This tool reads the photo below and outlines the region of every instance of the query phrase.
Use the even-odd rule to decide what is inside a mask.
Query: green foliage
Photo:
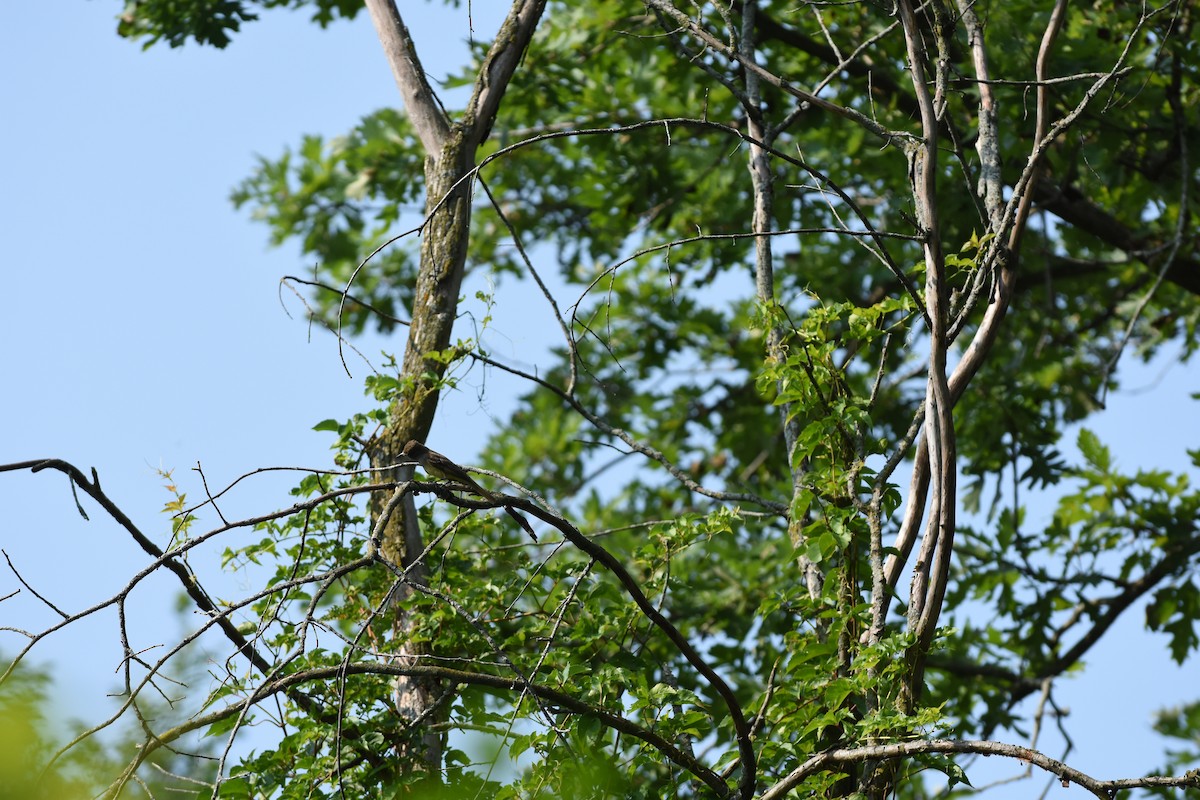
[[[257,20],[259,15],[249,10],[257,6],[266,9],[281,7],[298,8],[311,5],[314,9],[312,19],[324,28],[336,18],[352,18],[362,9],[362,4],[353,0],[219,0],[125,0],[125,6],[119,18],[117,32],[120,36],[143,41],[145,49],[164,40],[172,47],[181,47],[190,38],[198,44],[224,49],[231,41],[233,33],[240,31],[242,23]]]
[[[246,4],[235,0],[193,0],[181,3],[147,2],[143,0],[128,0],[119,22],[117,33],[123,37],[144,39],[146,47],[164,39],[173,47],[182,46],[190,36],[198,43],[223,48],[231,41],[230,32],[239,31],[242,22],[258,19],[256,15],[246,10]]]
[[[5,786],[5,796],[16,800],[46,796],[66,798],[85,798],[92,794],[95,784],[90,781],[85,770],[81,775],[80,768],[99,755],[94,744],[87,746],[78,758],[51,768],[48,775],[42,774],[56,749],[47,713],[48,676],[23,670],[7,680],[0,695],[0,754],[0,785]]]
[[[387,233],[400,217],[403,205],[412,203],[420,189],[423,157],[407,119],[392,109],[383,109],[365,117],[353,131],[328,143],[316,136],[307,136],[296,152],[286,151],[278,160],[260,159],[258,169],[231,194],[236,206],[251,205],[255,217],[270,225],[274,244],[298,238],[305,254],[317,259],[319,277],[330,288],[315,295],[316,313],[349,330],[361,330],[369,319],[383,330],[392,330],[400,316],[398,309],[411,305],[414,276],[413,255],[404,247],[393,247],[373,258],[370,269],[358,271],[360,263],[386,240]],[[341,290],[349,292],[350,302],[343,304]],[[367,298],[367,305],[354,301],[355,296]]]
[[[505,516],[434,495],[420,510],[424,571],[373,557],[372,525],[395,486],[368,499],[370,443],[388,431],[389,404],[432,376],[402,375],[393,360],[366,381],[371,410],[315,426],[333,435],[335,473],[309,473],[292,492],[297,505],[260,521],[222,556],[226,567],[262,566],[264,587],[237,608],[242,632],[275,658],[270,679],[298,681],[273,695],[275,738],[231,769],[219,796],[685,797],[734,786],[746,764],[730,702],[696,662],[712,666],[752,722],[761,788],[828,749],[1023,730],[1022,698],[1080,667],[1093,641],[1134,601],[1146,598],[1146,622],[1181,663],[1197,649],[1200,496],[1183,475],[1118,470],[1119,458],[1085,428],[1077,436],[1082,464],[1070,465],[1059,444],[1065,430],[1100,409],[1122,349],[1146,359],[1171,342],[1189,357],[1197,345],[1196,258],[1184,154],[1200,152],[1196,126],[1187,119],[1198,85],[1187,13],[1140,16],[1139,3],[1095,4],[1070,12],[1051,66],[1053,119],[1081,110],[1072,129],[1051,144],[1031,192],[1039,208],[1013,252],[1008,232],[991,230],[976,191],[983,166],[974,148],[981,95],[961,20],[920,15],[920,38],[950,69],[938,91],[941,148],[935,162],[944,264],[926,263],[902,144],[920,137],[904,39],[895,18],[873,4],[757,3],[754,56],[765,70],[902,135],[885,139],[764,79],[750,125],[745,66],[645,5],[602,1],[550,4],[481,151],[467,267],[523,277],[525,251],[552,264],[566,334],[545,352],[523,353],[537,377],[481,450],[485,464],[529,487],[629,574],[541,524],[536,547]],[[297,240],[314,267],[313,313],[345,331],[392,330],[414,303],[418,259],[406,210],[423,197],[426,153],[406,116],[383,108],[332,141],[310,136],[260,165],[232,194],[282,242]],[[905,501],[893,472],[908,458],[925,404],[931,347],[924,280],[943,271],[955,339],[947,358],[954,367],[997,305],[997,259],[1014,269],[1012,310],[954,411],[958,464],[966,486],[952,502],[973,515],[957,530],[943,619],[927,662],[906,618],[906,581],[880,586]],[[1005,182],[1011,190],[1033,146],[1032,65],[1049,12],[1042,3],[984,4]],[[149,0],[128,4],[121,33],[150,42],[226,44],[252,3],[175,5]],[[908,762],[842,764],[808,774],[793,794],[847,796],[864,789],[920,797],[916,774],[928,768],[970,785],[956,760],[926,753]],[[229,671],[208,697],[209,735],[235,735],[262,676]],[[772,182],[769,231],[753,232],[754,187],[746,170],[749,130],[767,131]],[[395,694],[415,651],[437,691],[430,713],[411,726]],[[687,6],[717,41],[737,47],[744,33],[737,3]],[[425,360],[451,366],[484,356],[478,330]],[[446,748],[437,781],[422,771],[416,742],[431,730]],[[1022,504],[1032,491],[1060,493],[1050,522],[1039,530]],[[1189,707],[1160,722],[1169,736],[1194,739],[1196,716]],[[479,756],[462,742],[465,731],[508,746],[505,759]],[[315,3],[317,22],[354,14],[359,4]],[[480,41],[454,84],[469,85],[488,47]],[[1118,66],[1102,100],[1081,107],[1099,74]],[[638,606],[632,582],[670,627]],[[183,512],[185,496],[175,489],[168,511]],[[894,613],[873,617],[885,595]]]
[[[1118,471],[1110,450],[1090,431],[1082,428],[1076,441],[1086,464],[1068,471],[1073,489],[1061,497],[1049,527],[1033,532],[1019,514],[1001,513],[997,531],[969,531],[963,553],[961,597],[986,602],[995,615],[984,629],[972,628],[956,648],[958,657],[974,663],[1002,664],[1016,676],[1024,663],[1042,671],[1074,664],[1078,656],[1069,645],[1090,628],[1110,624],[1116,598],[1147,596],[1146,627],[1167,634],[1170,654],[1180,664],[1197,649],[1197,589],[1191,571],[1200,548],[1196,535],[1200,495],[1185,476],[1149,470],[1127,475]],[[988,726],[1012,724],[1010,689],[996,685],[994,695],[985,694]],[[961,715],[966,718],[979,693],[963,693]]]
[[[55,698],[62,690],[53,683],[48,668],[20,665],[6,675],[0,690],[0,795],[7,800],[34,800],[40,798],[71,800],[95,797],[110,787],[120,773],[128,754],[134,750],[139,733],[124,726],[107,732],[104,738],[80,735],[87,726],[77,720],[68,718]],[[149,759],[156,769],[126,791],[125,796],[136,798],[153,797],[190,787],[192,791],[210,776],[211,770],[202,763],[160,751]],[[171,716],[167,708],[146,704],[144,711],[149,716]],[[192,753],[205,754],[208,749],[198,746]]]
[[[1157,733],[1172,740],[1173,747],[1167,751],[1167,774],[1179,773],[1183,768],[1192,768],[1194,773],[1196,765],[1200,764],[1200,702],[1193,702],[1177,707],[1163,710],[1158,714],[1153,727]]]

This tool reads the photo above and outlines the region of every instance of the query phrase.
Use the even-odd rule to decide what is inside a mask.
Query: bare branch
[[[1173,788],[1200,787],[1200,772],[1194,771],[1178,777],[1158,776],[1117,780],[1099,780],[1028,747],[989,741],[922,740],[917,741],[833,750],[815,755],[761,795],[761,800],[780,800],[809,776],[840,765],[859,763],[869,760],[896,759],[924,753],[971,753],[1003,756],[1028,762],[1056,776],[1064,786],[1074,783],[1088,790],[1100,800],[1110,800],[1118,790],[1150,787]]]
[[[490,131],[501,101],[514,73],[530,42],[546,5],[546,0],[514,0],[511,7],[483,61],[474,84],[474,92],[463,114],[463,124],[471,134],[474,146],[481,143]]]
[[[394,0],[364,0],[370,15],[396,83],[400,91],[408,117],[428,153],[432,154],[440,152],[450,129],[450,122],[437,100],[408,30],[403,21]]]
[[[20,574],[12,563],[11,559],[6,551],[0,549],[0,553],[2,553],[10,570],[20,583],[38,599],[58,615],[64,619],[68,619],[70,615],[63,611],[31,587]]]
[[[913,703],[923,683],[923,660],[933,637],[946,589],[955,530],[957,464],[953,405],[947,380],[948,322],[948,295],[937,197],[938,109],[943,83],[941,65],[936,79],[939,97],[930,96],[924,65],[927,57],[910,0],[898,0],[897,6],[905,37],[912,83],[921,113],[922,142],[907,149],[910,165],[910,181],[924,244],[926,280],[925,300],[930,328],[929,361],[924,437],[934,492],[930,504],[929,519],[920,555],[914,567],[908,607],[908,625],[916,637],[906,703]],[[940,21],[936,21],[939,65],[945,64],[944,44],[940,32]],[[934,3],[935,13],[941,8]]]

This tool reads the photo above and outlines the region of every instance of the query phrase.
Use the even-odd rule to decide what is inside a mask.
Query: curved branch
[[[962,753],[1004,756],[1032,764],[1058,777],[1064,787],[1072,782],[1086,789],[1101,800],[1110,800],[1118,790],[1150,787],[1171,788],[1200,787],[1200,771],[1195,770],[1178,777],[1161,776],[1105,781],[1094,778],[1036,750],[1022,746],[990,741],[964,740],[923,740],[917,741],[833,750],[815,755],[762,795],[760,800],[780,800],[809,776],[837,765],[860,763],[870,760],[892,760],[928,753]]]
[[[914,703],[923,682],[924,657],[933,639],[945,594],[955,533],[957,459],[952,397],[947,376],[948,331],[948,293],[937,192],[939,124],[938,105],[944,85],[945,42],[938,34],[938,64],[935,79],[939,97],[930,96],[924,64],[926,59],[914,10],[909,0],[899,0],[897,6],[906,42],[911,80],[921,112],[922,142],[907,149],[910,162],[910,181],[918,222],[925,237],[926,302],[930,327],[929,362],[924,435],[933,490],[925,536],[913,572],[908,611],[908,625],[917,640],[909,652],[911,667],[905,702]]]
[[[357,265],[343,292],[343,297],[349,297],[349,288],[360,271],[381,252],[401,239],[423,232],[432,218],[461,186],[476,179],[487,165],[516,151],[548,140],[586,136],[614,135],[669,126],[687,127],[718,131],[732,136],[804,171],[825,184],[847,204],[859,219],[886,266],[925,315],[924,303],[912,282],[891,256],[885,245],[885,239],[892,238],[912,240],[913,236],[877,231],[861,209],[844,190],[827,176],[800,158],[785,153],[732,126],[704,119],[679,118],[658,118],[597,128],[577,128],[545,131],[501,148],[485,157],[471,170],[463,174],[443,192],[439,200],[428,207],[425,216],[419,225],[389,238],[380,244]],[[857,236],[862,235],[857,231],[843,230],[843,234]]]

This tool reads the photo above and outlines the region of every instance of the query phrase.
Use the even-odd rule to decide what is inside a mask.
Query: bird
[[[495,499],[496,494],[482,487],[469,475],[465,469],[443,455],[414,440],[410,440],[401,451],[404,455],[416,461],[428,475],[436,479],[446,480],[466,486],[473,492],[487,499]]]
[[[402,454],[418,463],[429,476],[462,485],[475,494],[489,500],[503,500],[505,495],[483,488],[471,477],[465,469],[447,457],[414,440],[409,440],[402,450]],[[527,519],[509,506],[504,506],[506,512],[537,542],[537,537]]]

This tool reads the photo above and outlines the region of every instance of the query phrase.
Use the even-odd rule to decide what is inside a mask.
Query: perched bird
[[[446,480],[466,487],[473,493],[489,500],[502,500],[506,495],[485,489],[476,482],[465,469],[441,454],[414,440],[410,440],[402,450],[403,455],[416,461],[428,475],[436,479]],[[505,506],[505,511],[537,542],[537,537],[526,518],[510,507]]]
[[[401,451],[404,455],[416,461],[428,475],[436,479],[441,479],[464,485],[473,492],[487,499],[494,499],[497,495],[479,485],[469,474],[466,470],[443,455],[414,440],[410,440]]]

